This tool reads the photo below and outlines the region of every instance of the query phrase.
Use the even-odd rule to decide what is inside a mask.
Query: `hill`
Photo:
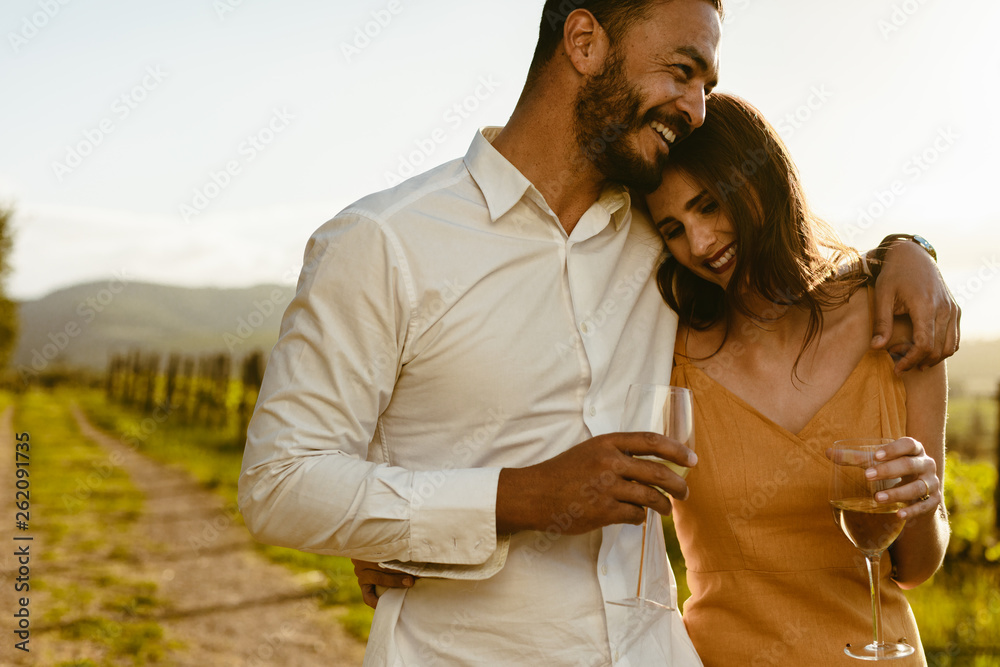
[[[20,335],[12,360],[14,370],[39,372],[59,366],[103,370],[112,354],[137,348],[164,353],[177,352],[188,354],[213,353],[228,351],[240,355],[258,348],[269,350],[277,339],[281,316],[295,291],[291,286],[263,285],[245,289],[187,288],[113,280],[108,282],[83,284],[57,291],[37,300],[20,304]]]
[[[82,367],[100,371],[104,369],[111,354],[137,348],[164,353],[175,352],[194,354],[229,351],[239,355],[255,349],[269,350],[277,338],[281,316],[295,291],[291,286],[263,285],[244,289],[188,288],[114,281],[84,284],[57,291],[38,300],[20,303],[21,332],[12,360],[14,369],[41,371],[55,366]],[[966,342],[948,365],[954,395],[995,395],[1000,383],[1000,340]]]

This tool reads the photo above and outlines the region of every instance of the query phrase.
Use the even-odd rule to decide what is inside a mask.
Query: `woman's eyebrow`
[[[707,190],[703,190],[694,197],[686,203],[684,207],[685,211],[690,211],[696,206],[708,195]]]

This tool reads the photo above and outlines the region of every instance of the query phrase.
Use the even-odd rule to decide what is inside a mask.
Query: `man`
[[[646,615],[604,603],[633,595],[640,551],[640,528],[646,506],[667,514],[671,504],[653,486],[684,499],[685,482],[664,466],[631,457],[647,453],[691,467],[697,458],[680,444],[652,434],[615,434],[629,383],[669,382],[676,321],[649,278],[662,255],[660,239],[630,197],[656,187],[671,147],[704,120],[704,96],[715,86],[721,5],[711,0],[547,1],[536,53],[525,88],[507,127],[477,134],[466,157],[360,201],[318,230],[308,245],[297,296],[287,311],[250,428],[240,484],[240,504],[250,530],[260,541],[384,563],[424,577],[413,589],[389,591],[379,601],[366,659],[368,665],[698,665],[677,614]],[[924,251],[909,242],[893,248],[880,285],[880,317],[890,319],[895,303],[920,304],[910,309],[917,327],[932,332],[905,363],[934,363],[958,344],[948,321],[954,307]],[[654,577],[667,603],[672,597],[669,570],[663,558]]]

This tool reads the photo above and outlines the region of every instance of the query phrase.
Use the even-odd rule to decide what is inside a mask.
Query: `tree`
[[[13,245],[13,235],[12,224],[14,212],[12,207],[0,206],[0,367],[6,366],[13,351],[17,336],[18,328],[18,305],[7,297],[3,284],[10,271]]]

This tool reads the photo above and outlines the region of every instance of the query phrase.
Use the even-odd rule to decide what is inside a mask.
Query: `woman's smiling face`
[[[720,205],[709,192],[683,171],[668,168],[658,189],[647,196],[646,200],[653,220],[665,241],[669,251],[678,262],[698,276],[726,288],[735,268],[737,247],[734,229],[731,220],[724,214]]]

